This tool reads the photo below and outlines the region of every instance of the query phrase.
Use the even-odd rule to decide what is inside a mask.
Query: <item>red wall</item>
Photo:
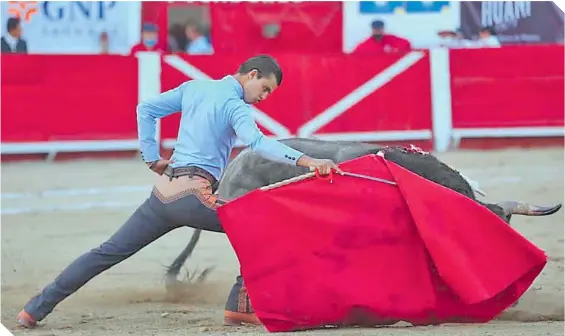
[[[84,56],[50,55],[1,55],[2,87],[1,98],[2,120],[2,143],[40,142],[62,140],[137,139],[135,109],[138,99],[138,66],[136,57],[94,55]],[[429,57],[426,53],[412,65],[404,69],[396,76],[385,76],[384,69],[397,63],[404,55],[392,55],[377,57],[356,57],[345,55],[326,56],[284,53],[276,55],[285,71],[285,81],[275,94],[257,107],[293,134],[303,125],[376,76],[381,76],[386,83],[358,102],[346,104],[340,115],[331,117],[318,132],[334,135],[381,131],[407,131],[430,130],[432,126]],[[524,126],[528,127],[553,126],[564,127],[563,46],[524,47],[511,48],[450,51],[451,56],[453,123],[455,128]],[[247,55],[234,56],[183,56],[183,60],[215,79],[234,72]],[[163,61],[161,79],[163,91],[189,78]],[[163,119],[162,134],[164,138],[175,138],[179,115]]]
[[[195,3],[204,6],[210,6],[211,34],[214,49],[216,54],[261,53],[274,53],[283,50],[287,52],[313,52],[322,53],[333,52],[342,53],[342,2],[321,1],[319,2],[275,3],[270,4],[245,2],[231,3]],[[178,8],[189,4],[181,2],[142,2],[142,22],[154,22],[160,26],[160,39],[166,40],[168,27],[167,16],[167,8]],[[279,36],[273,39],[266,39],[261,36],[261,25],[267,22],[278,22],[281,26],[281,31]]]
[[[138,100],[137,75],[137,62],[134,57],[126,56],[87,55],[83,56],[57,55],[12,55],[2,54],[1,59],[1,78],[2,142],[35,142],[61,140],[133,139],[137,137],[137,127],[135,115],[135,108]]]
[[[453,119],[453,126],[457,128],[479,127],[483,128],[537,126],[564,126],[564,55],[562,46],[531,47],[511,46],[501,49],[485,49],[451,50],[450,61]]]

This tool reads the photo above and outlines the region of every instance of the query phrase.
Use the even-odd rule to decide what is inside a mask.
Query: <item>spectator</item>
[[[459,27],[457,30],[450,30],[448,29],[439,31],[438,34],[441,40],[439,46],[449,48],[465,48],[470,46],[474,43],[472,41],[464,38],[462,31]]]
[[[100,41],[99,39],[100,47],[100,54],[109,54],[109,37],[107,33],[108,32],[102,32],[100,35]]]
[[[195,22],[189,22],[186,24],[185,31],[186,35],[189,41],[186,51],[190,54],[213,54],[214,51],[206,36],[204,36],[204,30],[201,25]]]
[[[142,28],[142,41],[132,47],[130,53],[133,54],[140,51],[164,51],[159,44],[158,35],[158,29],[156,25],[151,23],[145,23]]]
[[[372,35],[353,50],[352,54],[367,54],[371,55],[386,52],[408,51],[412,48],[410,42],[406,39],[390,34],[385,33],[385,25],[383,21],[379,20],[374,20],[371,25],[372,31]]]
[[[0,41],[1,47],[1,53],[27,53],[27,45],[26,41],[22,39],[22,30],[21,23],[19,18],[12,17],[7,20],[7,30],[8,34],[1,37]]]
[[[185,28],[180,23],[174,23],[169,27],[168,36],[167,47],[167,51],[172,52],[185,52],[187,48],[189,42],[185,32]]]
[[[496,35],[496,32],[494,28],[490,26],[486,26],[488,27],[483,27],[479,32],[479,38],[475,45],[478,47],[501,47],[501,45]]]

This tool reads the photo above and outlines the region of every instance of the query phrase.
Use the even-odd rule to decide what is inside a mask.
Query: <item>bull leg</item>
[[[195,229],[192,236],[190,241],[184,249],[167,269],[166,274],[166,287],[170,288],[176,285],[178,281],[177,278],[180,270],[187,260],[192,254],[200,237],[202,231],[199,229]],[[204,276],[205,277],[209,270],[207,269],[202,272],[201,277]]]

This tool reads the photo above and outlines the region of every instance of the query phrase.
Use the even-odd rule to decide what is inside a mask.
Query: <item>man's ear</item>
[[[259,76],[258,70],[255,69],[251,70],[248,74],[248,79],[258,78],[259,77],[258,74]]]

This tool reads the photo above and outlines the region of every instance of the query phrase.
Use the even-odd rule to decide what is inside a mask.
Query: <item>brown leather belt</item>
[[[184,176],[188,175],[190,177],[194,176],[198,176],[204,178],[210,182],[213,187],[216,186],[217,182],[216,178],[211,174],[205,170],[201,168],[193,166],[183,167],[179,167],[173,168],[169,166],[165,169],[164,174],[169,177],[170,181],[171,179],[181,177],[179,176]]]

